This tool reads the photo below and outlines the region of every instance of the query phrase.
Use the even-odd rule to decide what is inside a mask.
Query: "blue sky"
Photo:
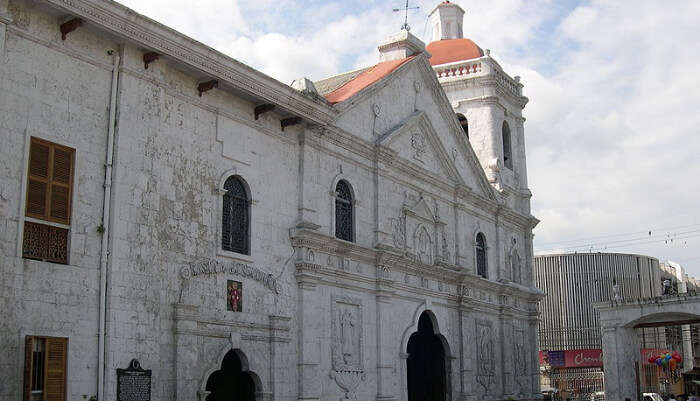
[[[543,221],[535,230],[535,250],[548,252],[584,250],[639,253],[680,262],[694,275],[700,278],[700,134],[700,68],[700,1],[659,2],[655,0],[619,1],[490,0],[455,0],[465,9],[464,34],[491,52],[511,75],[520,75],[530,102],[525,109],[529,181],[533,196],[533,214]],[[376,46],[403,23],[403,16],[390,10],[404,6],[401,0],[383,1],[199,0],[195,6],[188,0],[119,0],[131,8],[195,38],[286,83],[304,75],[314,80],[378,62]],[[426,16],[438,1],[417,0],[410,3],[421,8],[408,14],[413,33],[423,38]]]

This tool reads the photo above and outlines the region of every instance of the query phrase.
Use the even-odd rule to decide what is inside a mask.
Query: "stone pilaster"
[[[527,362],[530,375],[530,390],[532,399],[541,398],[540,383],[539,354],[538,323],[537,319],[528,320],[528,328],[527,343],[529,348],[527,355],[531,356]]]
[[[512,348],[511,333],[512,327],[509,322],[513,317],[502,312],[499,317],[500,356],[500,368],[501,378],[500,382],[501,386],[501,391],[504,396],[504,398],[513,394],[514,378],[512,373],[513,369],[512,356]]]
[[[6,31],[6,27],[11,21],[8,11],[8,0],[0,0],[0,84],[2,83],[2,79],[4,74],[5,53]]]
[[[199,365],[199,349],[197,339],[195,333],[197,326],[197,318],[199,314],[199,307],[194,305],[188,305],[179,303],[174,304],[175,328],[176,358],[176,401],[194,401],[203,395],[198,393],[200,377],[194,375],[200,370],[192,368]]]
[[[298,265],[296,275],[298,286],[298,308],[297,312],[298,320],[298,400],[302,401],[320,400],[322,393],[322,380],[320,375],[321,347],[317,332],[322,332],[320,325],[319,294],[317,287],[318,280],[315,274],[311,271],[313,267]]]
[[[309,197],[315,192],[308,188],[313,180],[308,179],[317,173],[313,170],[315,164],[312,159],[315,151],[307,142],[316,140],[316,135],[325,135],[325,128],[321,127],[314,127],[305,130],[299,134],[299,157],[298,196],[298,217],[297,226],[314,229],[318,228],[316,206],[314,204],[314,200]]]
[[[460,364],[460,401],[470,401],[475,400],[473,384],[473,379],[476,374],[474,367],[476,362],[474,353],[475,333],[474,321],[471,315],[470,309],[462,303],[459,312],[460,338],[459,350]]]
[[[397,341],[394,323],[392,317],[392,311],[394,308],[392,300],[395,296],[394,292],[390,290],[393,282],[390,277],[389,271],[383,266],[378,266],[377,273],[376,310],[377,344],[377,401],[394,401],[398,399],[398,395],[396,377],[396,355]]]
[[[289,374],[288,368],[292,364],[287,362],[289,357],[292,353],[289,346],[288,329],[291,319],[290,317],[270,315],[269,320],[271,329],[270,334],[270,379],[268,392],[270,400],[273,398],[280,399],[288,397],[293,394],[281,393],[286,389],[292,388],[292,382],[293,378]],[[261,399],[256,396],[256,400]]]

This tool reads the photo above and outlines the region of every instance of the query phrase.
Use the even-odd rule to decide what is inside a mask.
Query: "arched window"
[[[337,183],[336,188],[335,213],[335,236],[337,238],[352,242],[354,241],[353,212],[353,202],[352,193],[349,185],[346,181],[342,180]]]
[[[511,260],[512,281],[518,284],[522,284],[521,262],[519,256],[517,252],[512,253]]]
[[[467,139],[469,139],[469,134],[468,121],[466,117],[462,114],[458,113],[457,116],[459,122],[464,132]]]
[[[229,251],[250,255],[249,232],[250,221],[249,216],[249,207],[250,201],[245,183],[240,177],[232,176],[225,181],[224,186],[226,192],[223,197],[222,220],[222,249]]]
[[[476,260],[477,274],[487,279],[487,267],[486,246],[486,242],[485,237],[483,233],[478,233],[476,237]]]
[[[503,154],[503,159],[504,165],[508,168],[512,170],[513,168],[512,154],[511,145],[511,134],[510,129],[508,124],[505,120],[503,123],[502,130]]]

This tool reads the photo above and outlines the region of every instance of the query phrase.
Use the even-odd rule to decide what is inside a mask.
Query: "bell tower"
[[[441,3],[433,9],[429,15],[430,23],[432,30],[432,41],[452,39],[459,39],[463,38],[463,16],[465,11],[459,6],[447,0]]]
[[[456,114],[457,119],[491,184],[506,196],[511,207],[525,214],[530,214],[526,164],[523,119],[522,112],[529,99],[522,94],[523,86],[518,76],[511,77],[491,55],[489,49],[485,50],[463,35],[463,19],[465,11],[458,5],[446,0],[436,6],[429,15],[432,32],[432,42],[425,47],[430,56],[430,62]]]

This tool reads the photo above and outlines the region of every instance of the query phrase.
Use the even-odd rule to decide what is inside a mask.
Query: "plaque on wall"
[[[151,370],[146,370],[142,369],[137,359],[132,359],[127,369],[117,369],[117,401],[151,401]]]

